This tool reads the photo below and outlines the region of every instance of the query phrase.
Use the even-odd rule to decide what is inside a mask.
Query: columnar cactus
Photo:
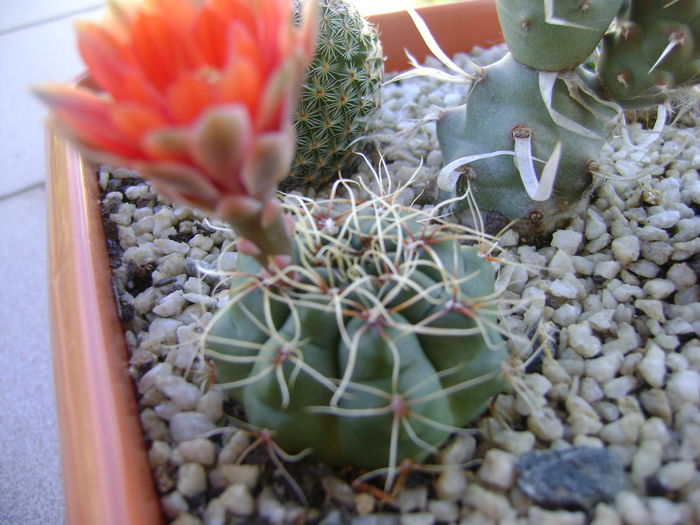
[[[497,0],[499,21],[510,50],[517,61],[534,69],[552,71],[574,68],[590,57],[622,4],[622,0],[573,0],[563,1],[521,0]]]
[[[566,0],[497,0],[498,14],[511,54],[499,62],[481,70],[469,92],[467,104],[445,112],[437,126],[437,135],[447,165],[437,180],[446,197],[461,195],[470,187],[478,206],[490,216],[489,223],[499,228],[513,221],[513,227],[529,240],[540,240],[585,205],[585,196],[593,184],[597,157],[615,122],[622,122],[622,109],[644,107],[665,102],[671,88],[697,80],[700,69],[700,52],[693,42],[700,36],[700,1],[696,0]],[[602,36],[601,57],[594,57],[595,73],[581,66],[594,51]],[[661,107],[658,120],[665,120],[665,111]],[[616,15],[617,22],[603,38]]]
[[[362,16],[354,5],[348,0],[319,0],[320,18],[318,43],[315,56],[307,71],[307,76],[296,112],[295,127],[297,134],[297,147],[290,175],[281,183],[281,189],[288,191],[300,186],[318,188],[337,177],[341,170],[355,162],[353,141],[367,134],[373,113],[379,104],[380,87],[383,75],[383,53],[377,32]]]
[[[331,465],[351,465],[368,468],[392,467],[405,458],[421,459],[484,410],[489,398],[505,386],[500,365],[507,355],[498,323],[493,268],[477,247],[464,245],[462,241],[475,239],[463,227],[441,224],[425,213],[395,204],[391,197],[376,197],[360,203],[352,195],[347,199],[334,198],[319,202],[299,199],[288,211],[295,216],[294,262],[281,271],[261,277],[259,264],[242,254],[230,286],[231,302],[218,313],[205,336],[205,351],[215,364],[218,385],[243,405],[249,423],[270,430],[276,443],[291,454],[310,448],[315,458]]]
[[[641,108],[664,102],[670,90],[691,81],[697,82],[697,77],[700,72],[700,47],[696,42],[700,34],[700,2],[696,0],[633,1],[618,17],[616,27],[606,35],[602,42],[600,58],[597,69],[604,93],[615,100],[626,108]]]

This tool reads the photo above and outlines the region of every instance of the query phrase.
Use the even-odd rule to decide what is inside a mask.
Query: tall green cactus
[[[295,125],[297,136],[297,147],[290,175],[282,181],[280,188],[284,191],[289,191],[301,186],[319,188],[338,176],[342,168],[347,168],[357,160],[353,154],[357,147],[353,142],[368,133],[372,115],[379,105],[381,84],[383,75],[383,53],[377,32],[362,16],[354,5],[348,0],[319,0],[320,16],[318,42],[315,56],[307,71],[307,75],[296,112]]]
[[[478,205],[498,228],[514,221],[514,228],[529,240],[539,240],[580,210],[594,179],[596,161],[614,120],[622,121],[622,108],[639,108],[666,102],[671,89],[700,79],[700,50],[693,42],[700,37],[700,0],[534,0],[496,0],[498,14],[511,54],[497,63],[483,69],[470,90],[466,105],[445,112],[437,125],[437,136],[447,165],[437,180],[445,198],[461,195],[470,187]],[[581,67],[602,38],[601,53],[595,60],[595,73]],[[616,15],[618,20],[603,37]],[[665,119],[665,111],[659,110],[659,120]]]
[[[485,409],[488,399],[505,386],[500,364],[507,356],[497,319],[493,269],[476,246],[463,246],[462,241],[475,239],[464,228],[438,223],[426,213],[394,204],[392,197],[378,197],[360,203],[351,197],[317,202],[302,200],[288,209],[295,217],[295,263],[273,275],[261,278],[258,263],[242,254],[230,287],[231,303],[218,313],[205,336],[206,354],[214,361],[218,385],[243,404],[248,422],[271,431],[275,442],[290,454],[311,448],[315,459],[334,465],[351,465],[368,468],[393,467],[405,458],[423,458]]]
[[[637,0],[631,3],[621,14],[613,31],[606,34],[603,40],[597,70],[603,92],[626,108],[637,109],[664,102],[671,90],[691,81],[697,82],[700,74],[700,45],[696,42],[700,35],[700,3],[696,0],[641,1]]]
[[[591,56],[622,4],[622,0],[576,0],[554,1],[530,0],[497,0],[496,4],[500,24],[511,51],[516,60],[534,69],[552,71],[575,68]]]

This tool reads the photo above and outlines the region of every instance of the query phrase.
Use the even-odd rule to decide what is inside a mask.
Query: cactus
[[[615,114],[580,88],[584,71],[573,72],[567,81],[558,78],[553,87],[550,108],[542,98],[539,72],[522,65],[509,54],[502,59],[485,68],[482,79],[475,83],[470,93],[468,103],[446,112],[437,126],[438,139],[446,162],[493,152],[497,154],[469,162],[468,172],[457,189],[458,193],[464,193],[468,183],[480,208],[492,211],[489,223],[500,216],[497,229],[516,218],[521,218],[516,228],[524,237],[535,238],[553,229],[571,212],[571,207],[591,185],[595,160],[606,139],[605,119],[598,116]],[[535,189],[537,181],[529,191],[524,190],[523,174],[532,166],[540,182],[546,184],[544,166],[556,164],[556,158],[550,163],[534,162],[531,157],[544,160],[560,157],[551,193],[545,200],[539,197]],[[440,180],[442,187],[449,188],[454,184]],[[594,112],[581,105],[576,99],[583,100]],[[574,122],[582,127],[567,126],[567,122]]]
[[[218,386],[243,405],[248,422],[271,431],[276,444],[290,454],[311,448],[314,458],[332,465],[352,465],[365,468],[393,467],[407,457],[420,460],[485,409],[487,401],[505,385],[500,366],[507,355],[497,316],[493,268],[477,247],[461,244],[474,238],[464,227],[439,223],[429,214],[395,204],[392,196],[377,197],[359,203],[352,195],[346,199],[334,198],[317,202],[300,198],[288,211],[295,216],[294,263],[277,273],[261,277],[259,263],[241,254],[230,286],[231,302],[216,315],[205,337],[205,351],[215,364]]]
[[[669,91],[692,80],[696,81],[700,71],[700,47],[695,43],[700,35],[700,3],[696,0],[678,0],[674,2],[667,0],[649,0],[644,2],[634,1],[620,15],[615,29],[604,36],[601,48],[601,55],[596,68],[603,92],[626,108],[636,109],[662,103],[667,99]]]
[[[700,0],[566,0],[497,0],[498,15],[511,53],[504,59],[478,72],[465,105],[445,112],[437,124],[437,136],[447,165],[438,177],[438,185],[443,191],[440,197],[451,198],[472,189],[477,204],[486,214],[487,231],[496,231],[510,223],[527,241],[540,242],[552,231],[583,208],[594,182],[598,155],[614,124],[624,122],[623,108],[639,108],[666,102],[670,89],[698,79],[700,51],[693,44],[700,35]],[[666,117],[666,110],[659,105],[657,124],[649,136],[649,141],[659,134]],[[600,56],[593,56],[594,73],[582,66],[603,36]]]
[[[557,71],[574,68],[582,63],[592,54],[620,8],[623,0],[569,0],[565,1],[521,0],[497,0],[496,5],[500,24],[511,51],[516,60],[534,69],[552,71]]]
[[[295,128],[297,135],[297,147],[290,174],[279,186],[285,192],[301,186],[319,188],[338,176],[341,170],[350,166],[355,160],[352,154],[357,146],[351,143],[368,133],[372,114],[379,104],[379,96],[383,73],[383,57],[381,45],[376,31],[361,15],[355,6],[348,0],[319,0],[320,18],[317,51],[307,73],[296,113]]]

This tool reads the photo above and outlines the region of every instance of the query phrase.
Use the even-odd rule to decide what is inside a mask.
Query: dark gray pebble
[[[615,455],[604,449],[581,447],[568,448],[570,449],[531,452],[524,454],[516,464],[517,482],[521,490],[539,504],[548,508],[579,508],[590,511],[598,502],[611,502],[617,493],[625,488],[627,480],[623,466]]]

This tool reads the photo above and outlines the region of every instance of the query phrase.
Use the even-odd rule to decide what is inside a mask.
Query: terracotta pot
[[[58,135],[50,121],[47,126],[48,176],[49,288],[53,361],[62,460],[66,522],[70,524],[130,525],[163,523],[163,519],[146,455],[146,449],[140,426],[135,390],[128,372],[128,357],[112,294],[111,280],[99,207],[99,195],[94,166],[81,157],[71,145]],[[476,44],[485,46],[502,41],[493,0],[471,0],[464,2],[427,7],[419,10],[447,54],[469,50]],[[405,48],[421,61],[429,53],[405,11],[371,16],[380,30],[389,71],[406,69]]]

